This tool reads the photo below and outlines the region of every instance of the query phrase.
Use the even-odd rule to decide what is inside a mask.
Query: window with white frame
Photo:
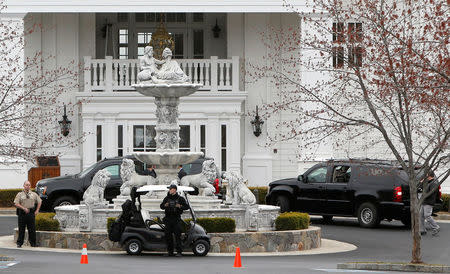
[[[222,171],[226,171],[227,165],[227,137],[226,139],[227,133],[227,126],[223,124],[221,126],[221,169]]]
[[[139,32],[137,33],[138,43],[138,57],[143,56],[145,47],[148,46],[151,39],[152,33],[150,32]]]
[[[203,152],[204,156],[206,156],[206,125],[200,125],[200,151]]]
[[[360,67],[362,64],[362,57],[363,49],[360,44],[362,37],[362,23],[349,23],[337,22],[333,23],[332,30],[332,40],[333,44],[332,51],[332,64],[334,68],[340,68],[344,67],[345,57],[347,55],[348,66],[350,67],[355,66]],[[348,46],[345,50],[344,44]]]
[[[155,126],[153,125],[134,125],[133,128],[133,151],[145,151],[147,152],[152,151],[152,152],[156,151],[156,139],[155,141],[156,135]]]
[[[119,48],[118,46],[119,52],[119,59],[127,59],[129,58],[129,54],[128,35],[128,29],[119,29]]]
[[[118,45],[117,49],[119,59],[133,59],[143,55],[145,46],[149,44],[152,34],[157,28],[161,21],[165,23],[165,27],[174,40],[175,48],[173,55],[173,59],[192,58],[200,59],[204,58],[204,35],[206,26],[203,24],[204,20],[204,13],[198,13],[188,14],[184,13],[118,13],[117,15]]]
[[[98,161],[102,160],[102,127],[101,125],[97,125],[96,128],[96,160]]]
[[[180,129],[179,136],[180,137],[179,144],[179,151],[190,151],[190,126],[188,125],[180,125]]]
[[[117,155],[119,156],[123,156],[123,149],[124,151],[123,142],[123,125],[118,125],[117,128],[117,147]]]

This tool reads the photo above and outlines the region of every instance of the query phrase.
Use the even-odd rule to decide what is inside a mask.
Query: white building
[[[208,157],[213,157],[222,170],[240,170],[249,181],[249,185],[266,185],[274,179],[296,176],[320,160],[340,157],[331,144],[321,145],[314,153],[315,159],[307,160],[298,158],[300,145],[295,142],[284,142],[271,147],[265,147],[267,134],[275,121],[265,121],[262,134],[258,137],[253,134],[250,122],[254,117],[243,115],[254,110],[256,106],[274,100],[274,89],[269,82],[246,83],[244,69],[246,62],[259,61],[269,52],[261,42],[260,31],[268,31],[269,26],[284,28],[300,25],[297,15],[287,12],[280,0],[246,1],[212,1],[198,0],[148,1],[84,0],[74,1],[12,0],[7,2],[7,17],[22,22],[25,29],[35,23],[42,24],[44,30],[33,33],[27,41],[24,56],[31,56],[36,52],[56,56],[54,67],[63,66],[73,60],[82,63],[85,68],[90,68],[78,80],[81,86],[76,90],[70,91],[70,96],[64,100],[74,102],[85,99],[77,114],[71,117],[72,123],[71,134],[87,134],[85,142],[79,147],[64,150],[61,159],[61,174],[76,173],[102,158],[130,154],[134,151],[151,151],[154,147],[155,107],[151,98],[145,97],[134,91],[131,85],[136,83],[137,59],[158,25],[160,13],[165,13],[165,27],[175,40],[175,56],[194,82],[204,83],[202,90],[193,95],[180,99],[181,150],[204,151]],[[26,178],[29,166],[23,165],[16,167],[3,167],[0,171],[1,176],[6,179],[0,183],[0,188],[19,187]],[[303,1],[292,1],[305,11]],[[221,31],[215,36],[212,30],[217,25]],[[280,115],[277,120],[290,119],[288,115]],[[444,192],[450,192],[450,185],[444,187]],[[198,73],[192,73],[194,66]]]

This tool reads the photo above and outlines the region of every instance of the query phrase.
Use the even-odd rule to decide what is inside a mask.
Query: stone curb
[[[240,247],[241,253],[250,252],[291,252],[314,249],[320,247],[321,241],[321,228],[311,226],[307,229],[286,231],[269,231],[247,232],[223,233],[209,233],[211,243],[210,252],[215,253],[234,253],[237,246]],[[86,244],[90,250],[98,250],[113,251],[122,250],[119,244],[110,241],[106,232],[86,232],[36,231],[37,244],[41,247],[58,248],[64,248],[81,250],[83,244]],[[18,235],[18,229],[14,228],[14,240]],[[29,233],[25,232],[25,242]]]
[[[252,257],[275,256],[297,256],[304,255],[327,254],[346,252],[352,251],[357,249],[356,245],[327,239],[322,239],[321,247],[308,250],[283,252],[269,252],[251,253],[241,252],[241,256]],[[22,248],[17,248],[12,235],[7,236],[0,236],[0,249],[21,250],[27,251],[42,252],[69,253],[81,253],[81,250],[75,249],[50,248],[40,247],[31,247],[27,245],[23,245]],[[90,250],[88,247],[88,254],[126,254],[126,251],[102,251]],[[235,253],[215,253],[211,252],[206,256],[223,257],[231,257],[235,256]],[[152,252],[159,254],[160,252]]]
[[[450,273],[450,266],[446,265],[429,265],[425,264],[397,263],[388,263],[378,262],[380,263],[375,262],[369,263],[371,262],[363,262],[359,263],[355,262],[353,263],[340,263],[337,265],[337,269],[357,270],[386,271],[393,271],[414,272],[437,273]]]
[[[0,209],[0,215],[16,215],[16,209],[14,208],[10,208],[12,209]]]
[[[450,214],[446,213],[439,213],[437,214],[438,216],[434,218],[437,220],[450,220]]]

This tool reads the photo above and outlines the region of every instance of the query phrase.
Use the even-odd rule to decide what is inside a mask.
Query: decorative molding
[[[97,1],[85,0],[74,1],[72,0],[63,2],[51,0],[34,0],[30,2],[29,0],[10,0],[5,2],[9,9],[5,11],[9,13],[44,12],[137,12],[141,12],[147,10],[155,12],[241,12],[252,13],[256,12],[261,13],[289,13],[291,11],[284,7],[281,0],[261,0],[256,2],[252,0],[242,1],[231,0],[223,1],[194,0],[188,2],[184,0],[174,0],[169,2],[161,0],[151,1],[138,1],[126,2],[117,0],[103,1],[95,0]],[[303,12],[310,12],[312,9],[305,6],[305,1],[299,0],[293,0],[292,4]]]

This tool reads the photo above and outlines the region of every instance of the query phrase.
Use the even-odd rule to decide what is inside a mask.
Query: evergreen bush
[[[116,220],[118,218],[114,217],[108,217],[107,220],[107,231],[110,231],[110,229],[112,225]]]
[[[267,186],[264,186],[260,187],[248,187],[250,191],[254,194],[255,194],[257,200],[256,203],[259,204],[266,204],[265,199],[266,196],[268,191],[268,187]]]
[[[59,231],[60,229],[58,220],[53,217],[55,217],[55,213],[40,213],[36,215],[35,221],[36,231]]]
[[[17,194],[18,193],[22,191],[24,189],[0,189],[0,207],[10,207],[14,206],[14,200]]]
[[[449,212],[450,195],[450,194],[442,194],[442,197],[443,203],[441,211]]]
[[[309,226],[310,221],[310,217],[307,213],[291,212],[286,212],[281,214],[280,214],[275,221],[276,230],[278,231],[287,230],[294,230],[307,229]]]

